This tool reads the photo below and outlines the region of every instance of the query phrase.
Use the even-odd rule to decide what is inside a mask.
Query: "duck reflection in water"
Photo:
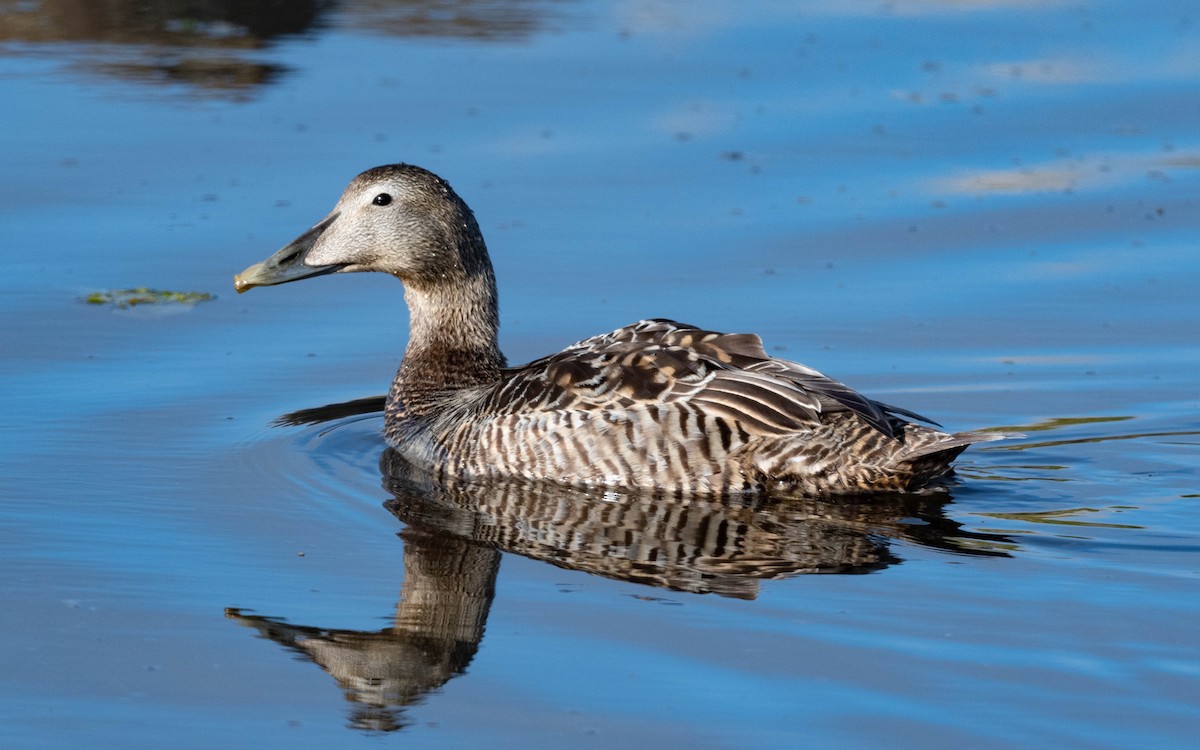
[[[312,660],[335,678],[353,705],[350,727],[370,731],[394,731],[408,725],[402,710],[464,671],[478,649],[493,596],[500,552],[443,535],[409,528],[399,532],[404,544],[404,579],[392,626],[378,631],[359,631],[287,624],[283,619],[249,614],[230,607],[225,616]]]
[[[384,505],[402,522],[404,577],[393,625],[380,631],[352,631],[290,624],[282,619],[227,609],[229,618],[312,660],[332,675],[355,705],[349,726],[368,731],[392,731],[408,725],[404,709],[466,670],[478,649],[494,594],[501,552],[510,552],[565,568],[675,591],[755,599],[761,581],[811,573],[863,573],[877,571],[901,561],[890,549],[892,539],[964,554],[1004,556],[1005,537],[966,531],[942,512],[951,497],[947,489],[916,494],[883,493],[831,500],[808,497],[678,497],[510,480],[481,483],[432,475],[387,448],[380,459],[383,484],[391,496]],[[372,399],[292,413],[280,419],[285,424],[317,423],[373,410]]]

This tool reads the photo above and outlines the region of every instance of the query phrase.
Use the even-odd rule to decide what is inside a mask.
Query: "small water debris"
[[[111,305],[119,309],[125,309],[150,304],[169,304],[190,306],[215,299],[215,295],[204,292],[191,291],[183,292],[153,289],[146,287],[100,291],[91,293],[82,298],[83,303],[97,305]]]

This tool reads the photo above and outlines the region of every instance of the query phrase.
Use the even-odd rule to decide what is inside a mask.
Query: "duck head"
[[[258,286],[274,285],[325,274],[370,271],[386,272],[411,286],[428,287],[461,282],[483,271],[490,275],[490,265],[479,229],[470,209],[442,178],[424,169],[406,164],[381,166],[363,172],[350,183],[330,214],[270,257],[247,268],[235,277],[235,289],[240,293]]]

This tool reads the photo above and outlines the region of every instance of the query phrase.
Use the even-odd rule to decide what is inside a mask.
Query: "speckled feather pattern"
[[[518,368],[503,370],[495,384],[445,394],[435,417],[408,417],[404,400],[395,397],[388,406],[388,442],[405,456],[454,476],[547,478],[578,485],[606,485],[689,493],[735,493],[773,490],[808,494],[913,489],[948,471],[951,462],[969,443],[987,436],[949,434],[905,421],[884,406],[807,367],[767,356],[757,335],[716,333],[666,320],[648,320],[576,343],[556,354]]]

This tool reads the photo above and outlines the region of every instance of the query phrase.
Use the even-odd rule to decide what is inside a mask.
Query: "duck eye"
[[[386,206],[392,202],[392,196],[386,193],[379,193],[373,200],[373,204],[379,206]]]

